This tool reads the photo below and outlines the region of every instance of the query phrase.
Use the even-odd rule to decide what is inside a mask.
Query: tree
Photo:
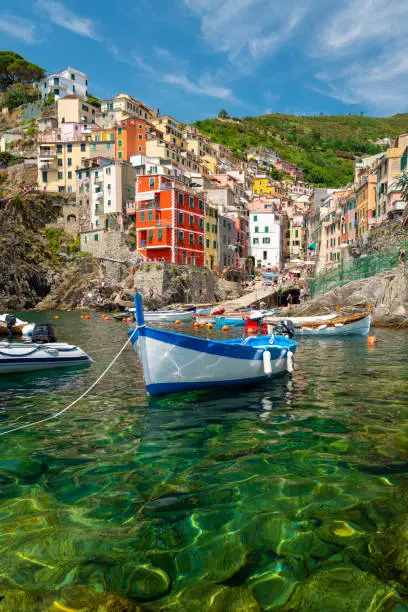
[[[21,83],[15,83],[7,89],[4,98],[4,106],[10,109],[14,109],[23,104],[37,100],[40,96],[39,91],[35,87],[31,86],[25,86]]]
[[[88,94],[87,97],[87,102],[99,108],[101,107],[101,103],[99,99],[91,94]]]
[[[0,51],[0,91],[6,91],[7,88],[15,83],[31,84],[38,81],[45,76],[45,71],[41,67],[26,60],[18,54],[10,51]]]
[[[404,201],[408,202],[408,170],[405,170],[399,177],[397,185],[400,190],[401,190],[402,194],[402,196],[401,196]]]
[[[218,114],[218,118],[225,119],[229,118],[229,114],[228,113],[225,109],[221,109],[219,113]]]

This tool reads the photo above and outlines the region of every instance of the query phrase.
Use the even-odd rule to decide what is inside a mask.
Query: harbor
[[[401,535],[406,515],[405,483],[408,415],[406,408],[408,331],[378,328],[376,345],[369,345],[365,337],[302,339],[296,352],[294,372],[254,386],[194,391],[151,397],[147,396],[140,362],[130,345],[94,390],[62,417],[0,438],[1,450],[3,583],[2,596],[40,602],[43,609],[98,609],[108,597],[131,603],[137,601],[143,610],[206,610],[217,600],[219,610],[228,610],[238,603],[246,610],[297,609],[299,597],[310,611],[323,601],[326,610],[346,591],[351,609],[362,609],[366,602],[388,601],[396,611],[405,593],[398,590],[398,578],[404,567],[407,543]],[[94,361],[92,367],[0,377],[1,431],[51,416],[85,392],[121,349],[132,326],[91,313],[89,320],[76,313],[18,313],[20,318],[36,322],[57,319],[58,340],[69,342],[73,336]],[[219,340],[226,337],[220,328],[198,328],[186,323],[178,326],[178,332]],[[230,329],[229,337],[242,337],[242,328]]]

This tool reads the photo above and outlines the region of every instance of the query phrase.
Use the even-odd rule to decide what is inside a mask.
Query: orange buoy
[[[106,322],[109,321],[109,317],[104,317],[104,319]]]
[[[54,318],[56,320],[58,320],[60,317],[57,315],[55,315]]]
[[[180,320],[176,320],[175,323],[175,325],[177,325],[181,324],[181,321]]]
[[[228,325],[224,325],[222,328],[223,333],[224,332],[228,332],[229,328],[229,327]]]
[[[86,320],[90,320],[91,316],[90,318],[90,315],[84,315],[83,319],[84,318]]]
[[[369,345],[373,345],[377,342],[377,338],[373,335],[367,337],[367,342]]]
[[[199,323],[198,322],[194,322],[193,326],[194,328],[198,328],[199,327]]]

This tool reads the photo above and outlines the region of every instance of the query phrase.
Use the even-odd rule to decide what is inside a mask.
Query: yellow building
[[[252,190],[253,194],[262,195],[266,194],[275,197],[281,196],[285,194],[285,190],[282,185],[279,181],[274,181],[270,178],[265,176],[260,176],[253,179],[253,183]]]
[[[76,192],[77,181],[75,172],[77,168],[82,166],[82,160],[90,155],[90,140],[79,140],[68,142],[45,142],[43,141],[38,144],[38,183],[40,191],[45,189],[49,192]]]
[[[218,254],[217,256],[218,250],[217,238],[218,230],[218,213],[217,208],[207,204],[206,208],[205,231],[205,266],[211,270],[217,270]]]
[[[58,125],[65,123],[79,123],[87,125],[95,124],[96,113],[99,111],[98,107],[89,103],[84,100],[79,98],[74,95],[69,95],[64,98],[57,100],[57,107]]]

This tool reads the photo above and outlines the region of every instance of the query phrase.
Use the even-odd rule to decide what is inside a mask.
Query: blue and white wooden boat
[[[140,294],[135,294],[135,300],[137,327],[128,333],[136,351],[142,362],[144,378],[148,393],[154,395],[189,390],[256,383],[265,381],[272,377],[293,370],[293,356],[297,346],[296,342],[285,337],[273,336],[263,336],[225,340],[210,340],[146,326]]]
[[[370,310],[366,312],[357,315],[347,316],[342,316],[337,314],[332,314],[323,316],[307,317],[286,317],[286,320],[290,320],[294,323],[295,336],[321,337],[361,336],[365,337],[369,335],[372,318],[371,319]],[[268,333],[273,333],[279,318],[267,318],[268,329]]]
[[[0,342],[0,374],[6,374],[39,370],[60,368],[88,364],[93,360],[80,348],[76,346],[63,343],[38,344],[34,343],[16,343]]]

